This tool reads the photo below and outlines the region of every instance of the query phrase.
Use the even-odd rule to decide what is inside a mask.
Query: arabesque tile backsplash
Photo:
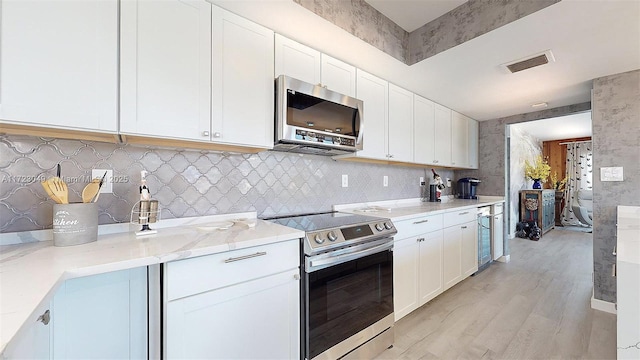
[[[80,202],[82,189],[90,180],[92,169],[114,169],[113,194],[101,194],[99,200],[99,224],[129,222],[132,208],[139,199],[140,170],[148,170],[147,182],[153,198],[158,200],[162,211],[161,218],[176,218],[248,211],[256,211],[259,217],[331,210],[332,204],[338,204],[420,197],[419,177],[426,174],[422,168],[338,161],[322,156],[292,154],[269,151],[256,154],[221,153],[195,150],[149,148],[97,142],[2,135],[0,139],[0,233],[52,228],[52,202],[40,185],[40,181],[55,175],[57,163],[61,163],[62,177],[69,185],[69,202]],[[452,170],[439,169],[438,173],[444,178],[455,178]],[[349,175],[349,188],[342,188],[341,174]],[[389,176],[389,187],[383,187],[383,178]],[[452,189],[445,189],[444,194],[450,194]]]

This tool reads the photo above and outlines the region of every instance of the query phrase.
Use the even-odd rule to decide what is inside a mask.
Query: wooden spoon
[[[49,186],[49,183],[46,181],[42,181],[41,184],[44,189],[51,199],[57,203],[60,204],[62,203],[61,200],[56,197]]]
[[[96,178],[92,180],[92,182],[85,186],[82,192],[82,197],[83,203],[87,203],[92,202],[92,201],[96,196],[100,190],[100,185],[101,179],[97,178]]]

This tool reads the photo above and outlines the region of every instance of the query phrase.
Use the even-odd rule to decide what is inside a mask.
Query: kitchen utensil
[[[61,204],[68,204],[68,188],[66,183],[58,177],[54,177],[47,180],[46,181],[49,188],[57,199],[59,199]]]
[[[99,178],[95,178],[89,184],[85,186],[82,192],[82,199],[83,203],[87,203],[92,202],[92,201],[97,195],[100,189],[100,180]]]
[[[106,178],[107,173],[106,170],[103,176],[100,180],[98,186],[98,190],[96,194],[95,193],[95,198],[93,198],[93,202],[97,202],[98,199],[100,194],[100,191],[104,183],[105,178]]]
[[[41,184],[44,189],[51,199],[57,203],[60,204],[62,203],[60,199],[55,196],[53,192],[49,186],[49,183],[46,181],[42,181]]]

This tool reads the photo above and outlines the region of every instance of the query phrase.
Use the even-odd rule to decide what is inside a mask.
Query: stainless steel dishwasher
[[[488,267],[492,261],[492,221],[493,214],[491,212],[491,206],[478,207],[478,270],[476,274]]]

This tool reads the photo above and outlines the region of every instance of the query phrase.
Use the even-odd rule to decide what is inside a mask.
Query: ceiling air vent
[[[528,69],[546,64],[551,62],[555,62],[555,58],[550,50],[524,58],[501,65],[503,67],[507,69],[510,73],[514,73]]]

